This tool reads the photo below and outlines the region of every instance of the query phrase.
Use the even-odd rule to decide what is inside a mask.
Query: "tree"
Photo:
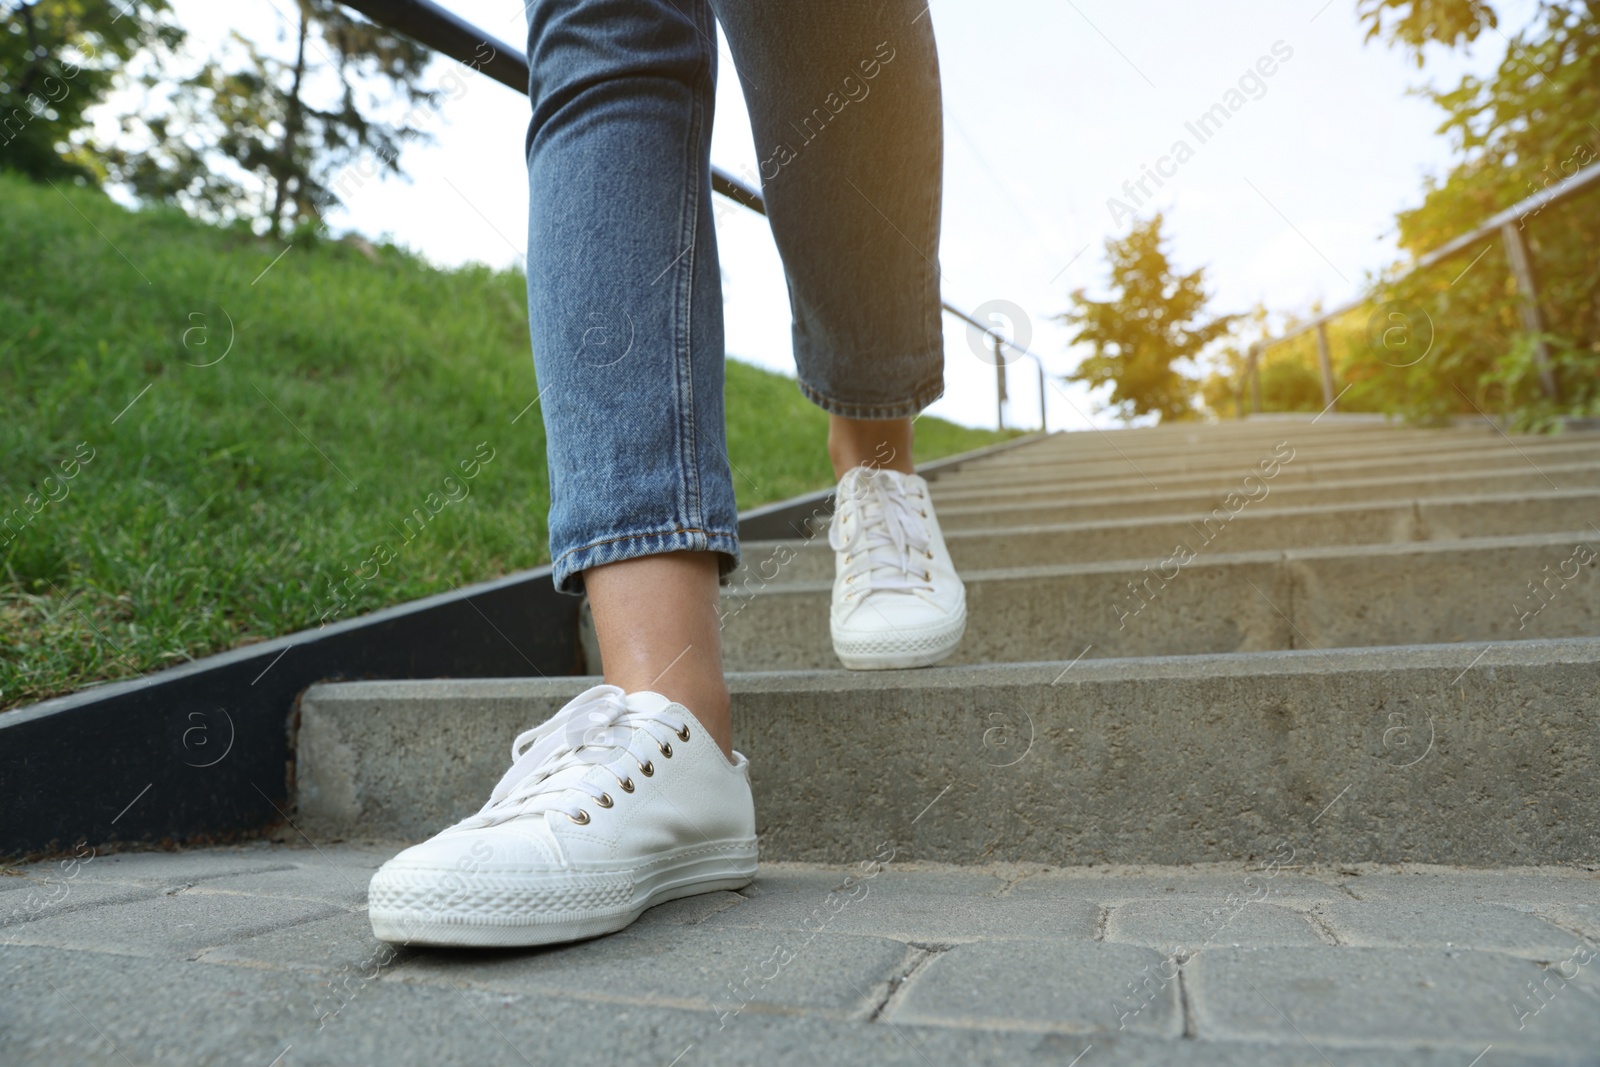
[[[1420,68],[1423,63],[1423,47],[1429,43],[1439,43],[1450,47],[1473,42],[1484,29],[1497,29],[1498,19],[1491,7],[1479,0],[1358,0],[1358,15],[1369,28],[1365,39],[1385,38],[1392,43],[1401,43],[1412,49],[1415,62]]]
[[[1162,420],[1193,418],[1196,382],[1173,367],[1179,359],[1195,360],[1208,345],[1228,334],[1239,316],[1203,317],[1210,296],[1204,290],[1203,268],[1177,275],[1163,248],[1163,216],[1159,212],[1146,222],[1136,222],[1126,238],[1108,240],[1105,247],[1111,264],[1110,287],[1114,295],[1110,301],[1092,300],[1080,289],[1071,294],[1072,308],[1056,318],[1077,328],[1070,342],[1091,344],[1095,350],[1064,380],[1086,382],[1092,387],[1114,384],[1110,402],[1124,420],[1157,412]]]
[[[417,124],[440,94],[419,84],[433,55],[427,48],[353,15],[333,0],[296,0],[292,60],[276,59],[236,33],[232,42],[242,61],[215,61],[174,85],[144,78],[146,92],[166,98],[123,119],[120,146],[105,147],[111,176],[141,198],[172,202],[213,221],[250,220],[273,234],[317,222],[340,199],[333,185],[335,176],[364,157],[373,156],[385,173],[403,174],[397,158],[405,141],[429,137]],[[394,121],[383,121],[376,113],[406,108]]]
[[[1368,384],[1383,391],[1389,409],[1418,419],[1497,408],[1523,428],[1551,427],[1560,415],[1600,415],[1600,192],[1592,190],[1562,204],[1516,221],[1533,260],[1560,399],[1552,400],[1542,393],[1507,263],[1497,238],[1485,245],[1482,261],[1463,273],[1472,254],[1385,288],[1380,295],[1426,311],[1436,332],[1431,359],[1381,375]],[[1400,246],[1415,255],[1423,254],[1526,197],[1600,160],[1600,3],[1595,0],[1541,0],[1535,20],[1508,39],[1505,57],[1492,77],[1464,76],[1455,87],[1425,92],[1445,113],[1440,131],[1451,138],[1459,160],[1445,177],[1428,181],[1420,206],[1398,213]],[[1493,9],[1475,0],[1360,0],[1370,34],[1411,50],[1420,64],[1427,42],[1456,45],[1498,25]]]
[[[138,52],[174,48],[183,40],[183,31],[171,21],[168,0],[131,0],[115,4],[78,0],[22,0],[4,5],[0,33],[0,166],[37,179],[86,177],[98,180],[101,168],[79,135],[86,124],[85,111],[103,100],[120,71]]]

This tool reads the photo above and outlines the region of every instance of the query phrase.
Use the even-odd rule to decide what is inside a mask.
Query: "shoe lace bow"
[[[512,764],[496,785],[481,811],[458,824],[463,828],[492,825],[519,816],[557,810],[577,819],[584,796],[603,803],[605,778],[593,782],[589,773],[596,766],[606,767],[621,785],[632,788],[631,770],[652,765],[649,755],[640,755],[640,746],[652,742],[660,752],[668,752],[672,734],[681,739],[688,729],[681,715],[670,714],[672,704],[653,711],[629,704],[621,688],[602,684],[580,694],[543,724],[520,733],[511,746]]]
[[[862,581],[864,588],[845,593],[848,600],[874,590],[932,590],[930,573],[923,564],[932,559],[924,493],[908,493],[902,481],[883,471],[859,468],[841,483],[837,514],[829,530],[829,546],[846,554],[846,582]]]

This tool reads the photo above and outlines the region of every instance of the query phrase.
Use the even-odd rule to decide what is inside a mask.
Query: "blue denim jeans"
[[[910,417],[941,395],[943,360],[937,261],[942,159],[941,101],[931,18],[921,0],[824,0],[787,4],[758,0],[534,0],[529,6],[530,122],[526,145],[531,190],[527,263],[530,327],[549,461],[551,554],[556,588],[581,594],[584,568],[648,554],[682,550],[717,551],[724,577],[738,562],[737,516],[724,428],[722,303],[708,160],[718,59],[714,17],[724,29],[748,106],[769,220],[786,272],[799,390],[825,411],[864,420]]]

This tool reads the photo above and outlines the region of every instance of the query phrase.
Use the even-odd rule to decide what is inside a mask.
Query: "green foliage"
[[[171,49],[181,41],[184,33],[170,21],[168,0],[130,0],[113,4],[96,0],[19,0],[5,4],[0,29],[0,167],[41,179],[98,178],[100,169],[94,156],[74,136],[86,126],[85,111],[103,99],[120,71],[137,52],[157,47]]]
[[[1125,239],[1108,239],[1105,246],[1111,266],[1112,300],[1099,301],[1088,298],[1081,288],[1070,295],[1072,308],[1057,318],[1077,328],[1070,342],[1091,344],[1095,350],[1065,379],[1095,386],[1114,385],[1109,403],[1125,421],[1146,413],[1158,413],[1162,421],[1198,417],[1193,404],[1198,384],[1173,366],[1179,359],[1195,360],[1208,345],[1228,334],[1239,316],[1203,317],[1210,297],[1205,291],[1203,267],[1186,274],[1176,274],[1163,247],[1162,216],[1159,212],[1148,221],[1136,223]]]
[[[1503,414],[1519,426],[1550,426],[1558,415],[1592,412],[1600,396],[1595,367],[1600,354],[1600,190],[1591,190],[1561,204],[1540,210],[1516,223],[1532,258],[1560,392],[1559,401],[1544,397],[1528,367],[1533,346],[1523,331],[1517,288],[1499,237],[1380,291],[1380,298],[1396,301],[1431,320],[1434,348],[1428,359],[1393,376],[1384,392],[1388,409],[1414,419],[1434,419],[1455,413]],[[1417,256],[1478,225],[1493,214],[1600,160],[1600,3],[1542,3],[1538,21],[1511,39],[1504,60],[1491,78],[1464,77],[1456,87],[1427,94],[1446,112],[1440,130],[1451,137],[1461,158],[1443,182],[1430,182],[1420,207],[1399,214],[1400,245]]]
[[[521,274],[476,267],[440,272],[396,248],[364,249],[343,241],[299,241],[274,264],[283,247],[242,230],[207,227],[168,207],[128,213],[94,190],[53,189],[0,174],[0,244],[8,254],[6,285],[0,288],[0,708],[318,625],[327,612],[340,619],[546,562],[547,467],[534,375]],[[732,361],[727,364],[729,447],[740,504],[747,507],[830,485],[825,415],[802,398],[792,380]],[[996,435],[923,418],[917,422],[919,459],[990,444]],[[466,494],[419,526],[414,517],[453,475]],[[494,456],[468,480],[459,464],[476,462],[482,443]],[[386,544],[395,558],[373,563]]]
[[[1382,37],[1394,43],[1401,43],[1410,48],[1419,67],[1423,64],[1423,47],[1430,42],[1452,46],[1475,41],[1483,29],[1496,29],[1499,21],[1493,10],[1480,0],[1358,0],[1358,15],[1368,28],[1367,39]]]
[[[1440,423],[1458,415],[1487,414],[1527,431],[1553,429],[1566,416],[1592,416],[1600,407],[1600,188],[1592,188],[1557,205],[1540,208],[1512,223],[1527,248],[1536,278],[1545,339],[1559,392],[1555,398],[1545,395],[1521,312],[1522,301],[1501,236],[1496,234],[1423,271],[1400,277],[1398,266],[1374,283],[1368,308],[1329,328],[1337,381],[1350,387],[1339,400],[1340,410],[1387,412],[1417,423]],[[1505,57],[1490,77],[1465,76],[1453,87],[1423,91],[1445,114],[1438,131],[1450,138],[1459,160],[1446,176],[1427,181],[1420,206],[1398,213],[1399,244],[1417,258],[1472,230],[1499,212],[1600,161],[1600,2],[1545,1],[1533,23],[1509,39]],[[1494,10],[1475,0],[1359,0],[1370,34],[1408,48],[1420,63],[1427,43],[1459,45],[1499,26]],[[1302,380],[1316,375],[1315,351],[1308,336],[1270,350],[1278,381],[1263,391],[1266,410],[1305,410]]]
[[[399,154],[406,141],[428,139],[417,123],[424,109],[435,105],[439,92],[421,88],[421,79],[433,56],[427,48],[353,15],[335,0],[297,0],[294,59],[280,62],[237,33],[232,38],[238,61],[214,60],[189,77],[170,84],[153,75],[143,79],[147,104],[121,119],[122,133],[116,145],[102,146],[111,177],[143,200],[173,203],[208,221],[249,220],[271,233],[319,225],[325,212],[339,201],[334,177],[360,159],[376,160],[378,170],[400,175]],[[403,106],[409,109],[390,122],[376,116]],[[332,93],[318,93],[316,85],[332,82]]]

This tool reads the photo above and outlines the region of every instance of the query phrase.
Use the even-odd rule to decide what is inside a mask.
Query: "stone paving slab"
[[[1008,896],[1093,900],[1108,903],[1142,900],[1201,900],[1212,906],[1232,906],[1243,902],[1293,900],[1308,902],[1343,899],[1341,891],[1330,879],[1336,872],[1320,876],[1270,866],[1272,853],[1260,864],[1201,864],[1182,866],[1109,865],[1043,869],[1017,881],[1008,891]]]
[[[127,884],[83,881],[30,879],[22,892],[14,892],[0,899],[0,928],[8,932],[10,928],[47,916],[55,916],[104,905],[148,899],[155,890],[147,886]]]
[[[346,905],[364,904],[371,875],[376,868],[347,867],[331,871],[315,865],[293,869],[246,874],[210,879],[195,885],[186,891],[190,893],[246,893],[263,896],[318,900]]]
[[[1260,866],[1047,868],[1023,863],[957,868],[886,859],[846,867],[767,863],[751,887],[668,903],[618,935],[549,949],[473,951],[391,947],[375,940],[350,886],[405,843],[349,843],[311,847],[263,846],[98,858],[77,868],[66,895],[0,932],[0,1063],[14,1067],[50,1064],[512,1064],[574,1063],[719,1064],[1262,1064],[1468,1064],[1542,1066],[1600,1063],[1600,945],[1576,932],[1600,910],[1600,880],[1593,871],[1554,868],[1496,871],[1371,866],[1262,870]],[[7,900],[63,872],[46,862],[1,877]],[[1289,941],[1359,932],[1372,946]],[[1183,934],[1220,913],[1227,921],[1218,937]],[[1409,947],[1420,936],[1453,938],[1454,949]]]
[[[1198,955],[1191,966],[1194,1011],[1198,1036],[1284,1041],[1300,1038],[1315,1046],[1341,1047],[1378,1041],[1455,1043],[1466,1049],[1520,1044],[1600,1055],[1600,998],[1574,984],[1554,996],[1541,1013],[1526,984],[1544,978],[1544,970],[1532,962],[1497,954],[1465,951],[1319,947],[1271,949],[1231,949]]]
[[[1279,905],[1250,900],[1229,905],[1220,900],[1162,899],[1129,901],[1107,909],[1104,930],[1105,939],[1141,945],[1171,953],[1188,955],[1211,948],[1247,945],[1262,947],[1317,945],[1330,943],[1310,916]]]
[[[181,892],[43,917],[9,931],[7,936],[18,943],[108,953],[159,956],[186,956],[277,928],[325,917],[336,912],[335,906],[315,902],[268,897]]]
[[[939,953],[925,952],[902,998],[887,1007],[883,1017],[893,1022],[1000,1029],[1026,1029],[1081,1034],[1125,1029],[1133,1033],[1179,1039],[1186,1030],[1176,964],[1164,970],[1161,953],[1136,946],[1098,941],[1054,941],[986,942],[955,946]]]
[[[197,883],[209,878],[292,869],[298,865],[296,861],[283,859],[283,854],[266,845],[251,845],[231,848],[174,852],[141,852],[97,854],[80,860],[75,870],[82,878],[100,881],[117,881],[167,887]],[[22,868],[28,875],[38,875],[50,870],[49,863]],[[309,854],[309,861],[315,862],[315,852]]]
[[[1465,904],[1501,904],[1519,906],[1580,903],[1593,900],[1600,891],[1600,869],[1589,867],[1533,866],[1481,869],[1425,864],[1408,864],[1403,867],[1375,864],[1346,864],[1337,868],[1339,889],[1353,900],[1431,899],[1454,907]]]
[[[1347,901],[1316,905],[1313,914],[1341,945],[1357,946],[1407,946],[1421,948],[1487,950],[1542,960],[1565,958],[1581,941],[1578,936],[1533,914],[1502,904],[1455,904],[1443,908],[1436,900]]]
[[[583,991],[599,997],[677,1007],[731,1017],[747,1012],[818,1013],[837,1018],[867,1018],[893,977],[907,969],[914,950],[892,939],[801,931],[736,929],[726,930],[664,926],[637,931],[632,929],[584,943],[533,950],[436,950],[410,956],[392,971],[392,981],[454,984],[509,992],[556,996]]]
[[[741,1015],[724,1028],[705,1013],[570,998],[517,996],[472,989],[372,981],[336,1015],[322,1016],[308,998],[302,975],[131,958],[116,984],[108,987],[103,959],[90,954],[75,959],[36,948],[16,948],[0,967],[0,1061],[14,1067],[66,1064],[100,1067],[261,1064],[271,1067],[347,1067],[351,1065],[438,1065],[444,1067],[524,1067],[528,1065],[638,1063],[676,1067],[872,1064],[888,1067],[1005,1067],[1020,1063],[1131,1067],[1326,1067],[1328,1060],[1302,1042],[1267,1043],[1153,1038],[1121,1033],[1078,1035],[843,1021],[806,1016]],[[1358,1058],[1334,1061],[1373,1067],[1463,1067],[1471,1060],[1457,1047],[1362,1048]],[[1578,1067],[1595,1061],[1585,1053],[1527,1052],[1499,1045],[1478,1067]],[[150,1010],[158,996],[166,1012]]]
[[[844,873],[799,864],[763,864],[761,881],[743,892],[742,902],[706,918],[702,924],[713,929],[745,927],[802,931],[822,928],[829,932],[888,937],[901,941],[952,943],[985,939],[1000,940],[1037,938],[1042,935],[1087,940],[1093,936],[1099,910],[1091,900],[1059,901],[997,897],[1008,881],[988,872],[953,870],[884,870],[864,875],[860,870]]]
[[[270,930],[204,951],[197,957],[205,963],[230,964],[333,974],[332,985],[339,986],[350,976],[364,977],[392,966],[418,951],[404,946],[392,946],[375,939],[364,907],[336,913],[326,917]]]

